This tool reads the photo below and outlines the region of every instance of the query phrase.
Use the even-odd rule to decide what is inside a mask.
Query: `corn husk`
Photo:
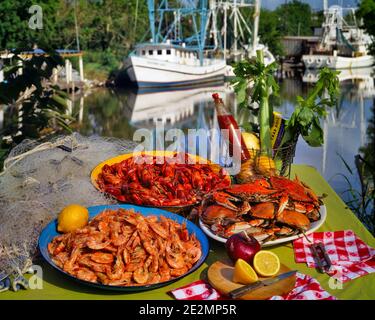
[[[269,157],[266,155],[259,155],[255,158],[254,163],[254,168],[257,173],[262,175],[269,176],[274,175],[276,172],[276,165],[273,159]]]
[[[252,158],[246,161],[241,164],[241,168],[240,172],[236,175],[236,179],[238,182],[239,183],[244,183],[252,181],[254,177],[256,174],[254,166],[254,158]]]

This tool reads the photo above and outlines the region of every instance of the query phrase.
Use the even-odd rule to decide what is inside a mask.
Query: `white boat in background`
[[[373,56],[366,54],[362,56],[351,57],[339,56],[336,50],[333,56],[321,55],[313,54],[315,55],[303,55],[302,60],[305,65],[307,69],[320,69],[326,67],[333,69],[344,69],[363,68],[368,67],[373,65],[375,61]]]
[[[374,74],[375,76],[375,71],[374,67],[364,67],[366,68],[345,69],[339,70],[338,78],[340,82],[348,80],[357,80],[369,79],[373,80]],[[314,83],[318,81],[319,75],[319,70],[317,69],[306,69],[303,75],[302,80],[303,82],[310,83]]]
[[[302,61],[307,69],[318,69],[326,67],[333,69],[345,69],[362,68],[372,66],[375,61],[373,56],[368,54],[368,47],[372,42],[371,37],[358,27],[355,16],[355,10],[352,8],[343,8],[339,6],[332,6],[328,9],[325,8],[324,12],[325,20],[323,24],[323,34],[321,42],[318,48],[310,54],[302,56]],[[351,24],[346,21],[350,16],[352,20]]]
[[[133,52],[125,59],[123,69],[115,81],[117,85],[129,83],[140,88],[188,87],[200,84],[206,85],[211,83],[224,82],[225,77],[233,76],[233,68],[229,65],[234,61],[250,57],[255,55],[256,50],[263,50],[266,64],[272,63],[275,59],[266,46],[259,44],[258,33],[260,0],[209,0],[193,0],[161,1],[147,0],[151,37],[150,41],[138,44]],[[251,8],[255,9],[253,31],[240,10]],[[229,26],[233,26],[233,36],[226,33]],[[189,18],[191,22],[188,35],[186,22]],[[217,26],[223,26],[220,31]]]
[[[147,0],[151,37],[150,41],[138,44],[135,49],[124,62],[124,69],[117,79],[117,83],[127,82],[140,88],[187,87],[197,84],[206,84],[212,82],[224,81],[224,77],[226,70],[226,60],[206,55],[206,36],[208,24],[208,13],[207,2],[191,0],[181,1],[171,1],[165,0],[161,1]],[[190,19],[192,23],[189,29],[183,22]]]
[[[153,44],[142,44],[137,46],[133,54],[129,56],[124,65],[124,69],[130,81],[140,87],[191,86],[197,83],[203,84],[213,82],[224,81],[224,77],[226,70],[226,64],[225,60],[221,59],[206,58],[200,59],[197,52],[183,46],[173,45],[169,40],[165,43]]]

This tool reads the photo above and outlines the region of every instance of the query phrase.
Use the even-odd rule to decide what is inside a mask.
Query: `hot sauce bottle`
[[[250,159],[250,155],[243,138],[242,137],[240,130],[236,121],[230,111],[226,107],[223,102],[218,93],[214,93],[212,96],[214,100],[217,114],[218,121],[220,129],[227,129],[229,132],[229,150],[230,156],[233,156],[233,146],[241,146],[241,161],[243,162]]]

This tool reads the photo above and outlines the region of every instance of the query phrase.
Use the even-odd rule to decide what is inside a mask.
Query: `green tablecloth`
[[[8,291],[0,294],[0,299],[34,299],[38,300],[49,299],[141,299],[171,299],[167,292],[172,289],[185,285],[204,277],[208,266],[217,260],[226,255],[223,244],[210,240],[210,253],[205,263],[194,273],[168,286],[153,290],[144,292],[127,294],[96,289],[83,285],[77,283],[69,279],[43,262],[43,289],[31,290],[22,290],[18,292],[14,292]],[[370,246],[375,247],[375,239],[365,228],[355,216],[346,206],[340,198],[332,189],[315,168],[303,165],[295,165],[293,168],[293,173],[297,174],[299,178],[307,183],[319,194],[325,193],[329,196],[324,200],[327,210],[327,219],[319,231],[332,231],[350,229],[354,231],[360,238]],[[340,299],[375,299],[375,274],[371,274],[348,282],[344,284],[342,289],[331,289],[329,285],[329,278],[327,275],[318,273],[315,269],[309,268],[304,264],[300,264],[295,263],[294,258],[292,244],[289,243],[271,248],[280,258],[281,262],[291,268],[312,276],[318,280],[324,289]]]

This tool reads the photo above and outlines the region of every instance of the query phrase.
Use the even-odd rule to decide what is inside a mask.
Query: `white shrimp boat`
[[[368,47],[372,42],[371,37],[358,27],[355,16],[355,12],[353,8],[348,8],[344,9],[339,6],[332,6],[327,10],[325,8],[325,20],[323,24],[323,34],[321,42],[318,48],[310,54],[302,56],[302,60],[307,69],[318,69],[326,67],[333,69],[347,69],[362,68],[372,66],[375,61],[373,56],[368,53]],[[343,17],[348,18],[350,15],[353,21],[349,23]]]
[[[200,59],[197,52],[183,46],[174,45],[167,41],[166,43],[152,44],[142,44],[137,46],[134,54],[130,55],[126,61],[124,67],[126,73],[130,81],[140,87],[148,87],[191,86],[197,83],[203,84],[221,81],[223,82],[226,69],[226,64],[225,60],[221,59],[204,58]]]
[[[120,78],[117,82],[129,82],[138,87],[159,88],[166,87],[191,86],[198,83],[223,82],[227,66],[225,60],[212,57],[208,58],[206,54],[206,37],[208,13],[206,1],[197,1],[171,2],[164,0],[159,3],[153,0],[147,0],[148,7],[151,38],[149,42],[138,44],[135,49],[124,62],[124,72],[125,78]],[[192,30],[186,31],[182,21],[190,18],[192,22]],[[170,18],[172,13],[174,18],[171,22],[165,25],[165,20]]]
[[[265,46],[258,43],[258,34],[259,14],[255,15],[253,32],[245,20],[240,10],[255,6],[255,10],[260,10],[260,0],[249,0],[233,1],[211,0],[208,5],[207,0],[179,0],[174,2],[166,0],[161,1],[147,0],[148,5],[151,36],[150,42],[139,43],[133,52],[125,59],[123,69],[116,80],[116,84],[129,83],[139,88],[188,87],[200,84],[205,85],[224,81],[226,77],[234,76],[232,67],[227,64],[239,59],[255,55],[255,51],[259,49],[264,50],[266,64],[272,63],[275,59]],[[191,18],[191,29],[189,35],[184,32],[187,25],[181,22]],[[227,37],[227,25],[234,25],[234,37]],[[166,25],[164,20],[172,14],[174,18]],[[225,26],[221,32],[217,28],[222,22]],[[210,41],[206,41],[206,33],[210,34]],[[179,2],[180,6],[175,7]]]
[[[307,69],[320,69],[324,67],[327,67],[331,69],[347,69],[362,68],[369,67],[373,65],[375,61],[373,56],[365,54],[364,56],[350,57],[340,56],[336,54],[331,56],[323,55],[316,55],[318,54],[310,55],[305,55],[301,58]]]

